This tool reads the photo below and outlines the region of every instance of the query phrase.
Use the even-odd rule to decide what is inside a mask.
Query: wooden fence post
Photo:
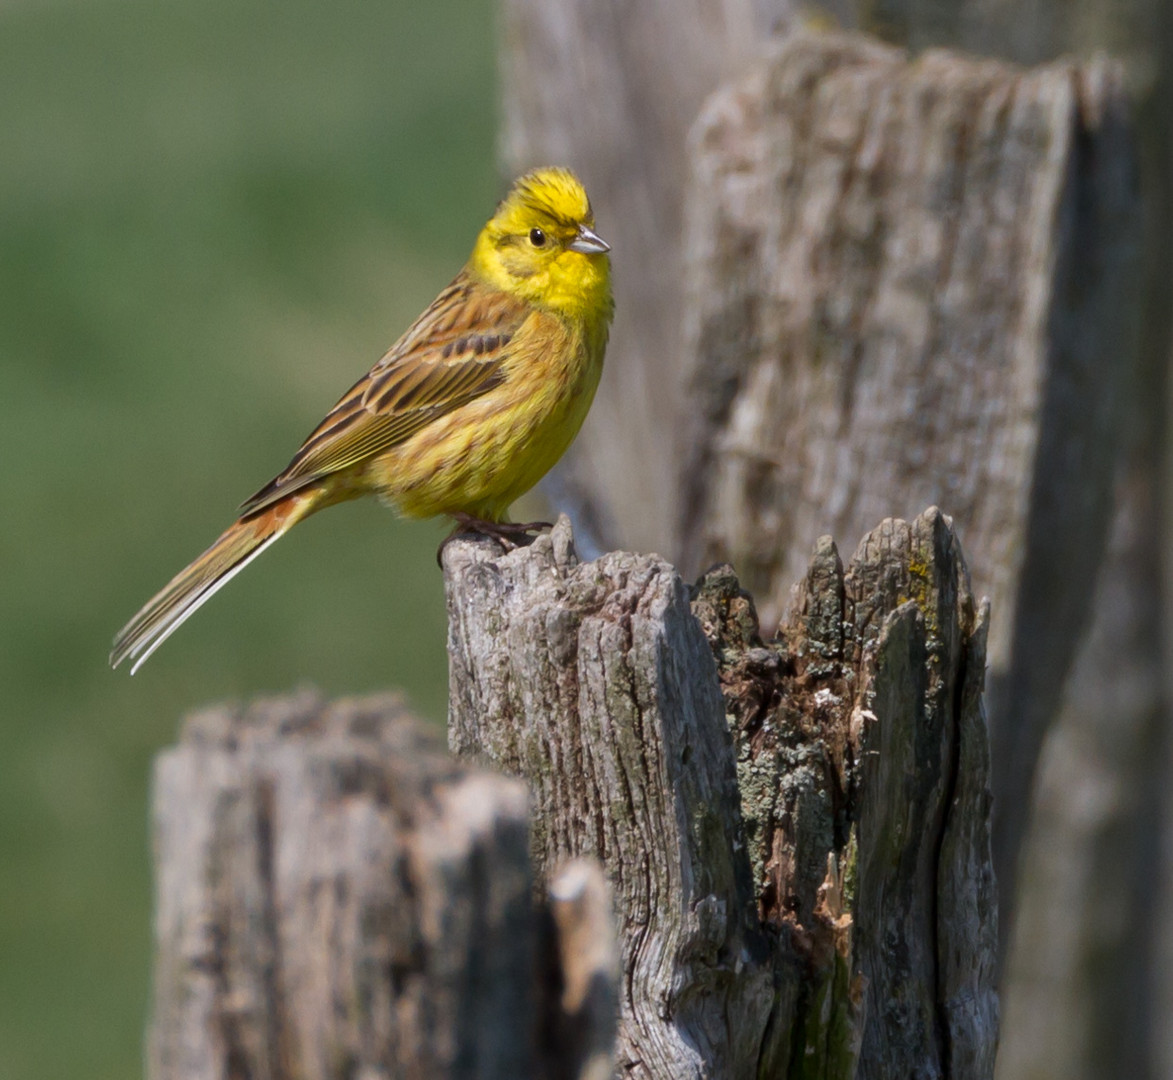
[[[1128,92],[1155,64],[1150,2],[1010,5],[902,0],[854,4],[866,22],[914,42],[996,43],[1029,59],[1050,58],[1055,47],[1096,24],[1144,59],[1134,73],[1101,56],[1031,67],[937,50],[914,55],[861,35],[794,30],[793,3],[728,1],[684,15],[654,3],[602,13],[598,0],[502,0],[507,171],[564,155],[581,169],[629,251],[616,247],[616,277],[638,289],[638,302],[618,309],[613,362],[601,390],[607,411],[592,418],[555,493],[612,547],[636,536],[692,575],[713,559],[733,561],[769,620],[780,615],[813,536],[827,531],[851,544],[880,518],[937,503],[954,517],[983,592],[992,598],[990,706],[996,800],[995,849],[1003,907],[1003,949],[1012,921],[1016,874],[1036,766],[1085,626],[1112,519],[1123,415],[1152,418],[1130,400],[1138,366],[1145,200],[1139,189],[1133,103]],[[682,463],[674,484],[660,476],[665,447]],[[648,532],[666,513],[676,515],[676,535]],[[686,120],[677,104],[695,101],[710,95]],[[1150,379],[1151,400],[1164,400],[1163,381]],[[652,498],[639,488],[649,475],[659,484]]]
[[[1091,607],[1110,523],[1124,403],[1136,367],[1140,216],[1130,108],[1119,68],[1107,61],[1057,63],[1032,70],[938,51],[916,57],[858,36],[798,34],[782,41],[761,68],[712,97],[694,130],[694,180],[686,212],[692,275],[686,337],[694,409],[680,513],[687,547],[701,563],[718,556],[734,562],[766,611],[779,612],[816,531],[855,537],[879,517],[937,502],[953,515],[994,613],[990,636],[995,859],[1005,912],[1010,912],[1035,767]]]
[[[521,783],[455,762],[394,696],[324,702],[311,692],[237,708],[217,707],[189,717],[178,747],[161,754],[155,768],[156,963],[146,1071],[151,1080],[414,1078],[497,1080],[600,1080],[608,1074],[614,998],[609,896],[597,868],[583,862],[558,869],[550,882],[551,901],[535,908],[528,857],[527,795]]]
[[[845,571],[829,537],[817,545],[795,615],[777,640],[761,640],[751,600],[728,567],[707,575],[692,591],[662,558],[619,553],[579,563],[566,519],[530,547],[503,556],[493,541],[454,540],[444,554],[449,611],[450,745],[458,754],[528,781],[534,814],[533,851],[538,873],[568,856],[589,855],[603,862],[615,895],[622,966],[618,1072],[640,1080],[748,1080],[760,1077],[991,1077],[996,1043],[996,900],[989,845],[988,744],[982,702],[987,610],[974,604],[959,546],[946,518],[933,509],[910,523],[888,520],[867,536]]]
[[[818,542],[792,618],[778,638],[761,639],[752,602],[728,566],[710,572],[691,590],[662,559],[615,552],[588,564],[577,559],[568,522],[509,555],[489,539],[455,539],[443,553],[450,620],[450,743],[464,761],[445,755],[393,697],[323,702],[313,693],[196,713],[156,766],[157,949],[149,1079],[406,1077],[604,1080],[615,1069],[634,1080],[747,1080],[913,1076],[989,1080],[997,1038],[996,905],[989,842],[988,748],[982,699],[987,608],[976,605],[950,522],[933,509],[909,523],[889,519],[870,533],[845,569],[830,538]]]

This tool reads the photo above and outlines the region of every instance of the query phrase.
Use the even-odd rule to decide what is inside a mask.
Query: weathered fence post
[[[1147,57],[1133,73],[1103,57],[1033,68],[937,50],[916,56],[857,34],[792,32],[795,4],[730,0],[682,15],[651,3],[603,15],[597,0],[502,0],[507,170],[566,154],[607,197],[615,234],[634,238],[633,251],[616,251],[616,272],[639,286],[639,302],[619,309],[611,368],[601,392],[611,408],[586,429],[559,490],[611,547],[636,536],[693,574],[714,557],[735,563],[768,619],[780,615],[812,535],[828,531],[850,544],[881,517],[939,503],[953,514],[993,613],[990,642],[997,862],[1008,931],[1035,767],[1089,613],[1112,516],[1124,411],[1137,369],[1144,213],[1130,93],[1154,67],[1154,3],[1038,3],[1030,8],[965,1],[838,4],[908,42],[969,43],[1039,61],[1065,40],[1090,51],[1088,27],[1112,27],[1108,41]],[[680,433],[676,485],[659,472],[669,432]],[[665,513],[677,516],[678,536],[646,535]],[[609,89],[593,109],[577,107],[596,80]],[[692,127],[685,167],[662,147],[680,148]],[[709,100],[685,120],[675,103],[699,101]],[[652,498],[632,472],[657,478]],[[579,54],[580,30],[590,35],[589,61]],[[1164,400],[1163,380],[1150,380],[1152,400]],[[1150,408],[1127,408],[1152,428]]]
[[[870,533],[845,569],[829,537],[818,543],[792,618],[778,638],[761,639],[752,602],[728,566],[710,572],[691,590],[661,558],[619,553],[581,564],[564,518],[549,535],[507,555],[490,539],[454,539],[443,553],[450,620],[450,743],[467,762],[446,756],[391,697],[323,702],[312,694],[196,713],[156,766],[157,952],[149,1079],[419,1077],[603,1080],[615,1069],[637,1080],[747,1080],[913,1076],[989,1080],[996,1043],[996,905],[989,847],[988,745],[981,700],[987,611],[976,606],[950,522],[934,509],[910,523],[888,520]]]
[[[565,519],[530,547],[503,556],[492,541],[453,541],[444,553],[450,622],[450,745],[460,755],[525,778],[533,795],[533,854],[539,872],[569,856],[589,855],[603,862],[615,895],[622,966],[618,1072],[642,1080],[737,1080],[761,1077],[991,1077],[996,1043],[996,901],[989,846],[988,745],[982,703],[987,613],[975,606],[957,541],[946,519],[933,509],[911,523],[888,521],[869,534],[845,571],[829,538],[818,544],[795,616],[777,640],[761,640],[752,604],[729,568],[707,575],[691,593],[672,567],[657,557],[615,553],[580,564]]]
[[[597,868],[576,863],[553,875],[548,907],[535,909],[528,857],[527,795],[521,783],[456,763],[394,696],[325,702],[310,692],[240,708],[218,707],[188,718],[179,746],[161,755],[155,769],[156,963],[146,1071],[151,1080],[421,1077],[509,1080],[602,1080],[610,1057],[613,987],[608,898]]]
[[[855,536],[884,513],[909,513],[931,501],[950,508],[993,608],[990,647],[996,865],[1000,883],[1012,894],[1035,766],[1086,622],[1109,528],[1123,407],[1135,364],[1140,215],[1130,109],[1118,68],[1107,62],[1059,63],[1027,71],[1009,64],[934,51],[917,58],[857,36],[805,34],[785,38],[758,69],[710,99],[693,132],[694,177],[686,211],[692,276],[686,338],[694,410],[680,510],[683,536],[695,559],[731,559],[767,611],[780,611],[813,532]]]

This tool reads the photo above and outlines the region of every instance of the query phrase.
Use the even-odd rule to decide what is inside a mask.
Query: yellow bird
[[[582,426],[599,381],[613,308],[607,243],[596,234],[590,202],[580,181],[566,169],[544,168],[519,177],[479,235],[467,265],[380,360],[341,399],[300,447],[287,468],[243,504],[238,518],[207,551],[177,575],[116,635],[110,658],[112,667],[131,657],[134,671],[199,607],[297,522],[326,506],[369,493],[379,495],[407,517],[452,516],[459,531],[483,531],[506,542],[542,524],[519,525],[508,522],[507,509],[557,462]]]

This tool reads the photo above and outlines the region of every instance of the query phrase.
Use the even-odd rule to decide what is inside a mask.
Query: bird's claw
[[[553,528],[552,522],[538,521],[522,523],[500,522],[491,522],[462,513],[453,514],[457,526],[441,543],[437,550],[437,564],[442,568],[442,557],[447,544],[457,537],[475,533],[489,537],[502,545],[507,552],[530,542],[535,538],[532,534]]]

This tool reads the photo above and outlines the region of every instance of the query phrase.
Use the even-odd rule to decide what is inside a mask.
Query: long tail
[[[140,610],[115,638],[110,656],[111,667],[116,667],[128,657],[134,660],[131,673],[136,672],[163,642],[220,589],[302,518],[323,506],[329,497],[323,487],[310,487],[294,493],[261,512],[240,518],[224,532],[209,549],[178,574]]]

